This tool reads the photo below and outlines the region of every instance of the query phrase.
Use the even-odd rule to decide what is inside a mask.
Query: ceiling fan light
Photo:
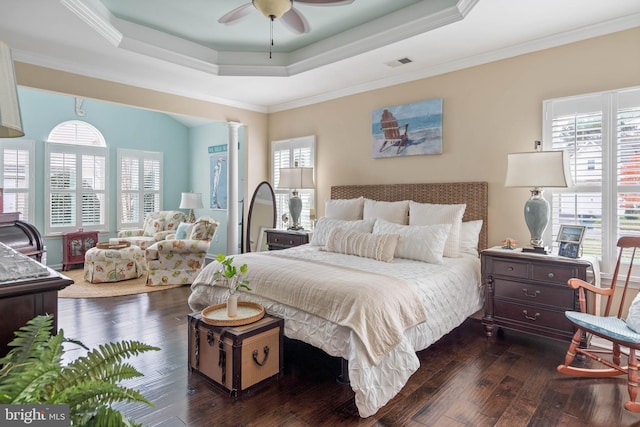
[[[281,17],[292,8],[292,0],[253,0],[253,4],[255,8],[259,11],[265,16],[272,19],[277,19]]]

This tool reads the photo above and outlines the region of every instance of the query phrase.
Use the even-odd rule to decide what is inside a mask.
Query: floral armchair
[[[139,229],[133,229],[123,230],[119,232],[117,237],[139,247],[144,250],[156,242],[166,239],[168,235],[176,233],[179,223],[186,221],[186,216],[183,212],[172,210],[167,211],[149,212],[146,216],[143,228]]]
[[[186,232],[186,238],[176,238],[176,236],[181,237],[184,232],[182,228],[175,234],[170,235],[164,240],[155,243],[146,249],[145,254],[148,272],[147,285],[152,286],[176,284],[183,285],[191,284],[203,267],[206,255],[219,223],[210,218],[200,218]]]

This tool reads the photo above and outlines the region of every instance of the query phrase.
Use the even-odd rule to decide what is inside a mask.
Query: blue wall
[[[202,193],[204,209],[195,210],[196,217],[205,215],[210,216],[219,221],[220,225],[213,240],[209,253],[213,254],[220,253],[226,253],[227,229],[227,210],[210,209],[211,194],[210,189],[210,161],[208,147],[227,144],[229,137],[229,131],[226,123],[218,122],[197,127],[191,129],[190,140],[191,157],[192,161],[190,167],[190,179],[192,191]],[[239,130],[239,159],[243,159],[243,151],[245,147],[244,138],[245,130],[242,126]],[[244,179],[240,178],[238,200],[242,202],[243,198]],[[239,177],[245,177],[243,162],[239,161]],[[239,205],[239,219],[242,220],[242,205]],[[239,242],[243,241],[240,236]]]
[[[200,176],[208,177],[208,163],[205,171],[200,161],[206,154],[190,146],[199,147],[206,143],[213,145],[228,141],[226,124],[218,123],[202,126],[209,133],[202,136],[200,128],[193,131],[167,114],[99,101],[86,99],[82,105],[85,114],[82,118],[75,113],[75,97],[18,87],[25,139],[35,140],[35,206],[33,223],[44,234],[45,162],[45,140],[52,129],[61,122],[72,120],[83,120],[95,126],[104,136],[109,150],[108,170],[109,174],[109,235],[101,234],[100,241],[116,235],[117,211],[116,189],[117,185],[117,148],[123,148],[164,152],[163,209],[177,209],[182,191],[202,191],[191,185],[200,185]],[[62,261],[61,237],[45,237],[47,252],[47,265],[59,267]],[[226,244],[221,235],[217,240]],[[226,219],[222,228],[226,231]],[[209,192],[202,188],[203,195]],[[208,184],[208,178],[202,181]],[[195,143],[189,142],[192,137]]]

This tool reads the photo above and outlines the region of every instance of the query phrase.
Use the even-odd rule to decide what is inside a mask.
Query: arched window
[[[107,231],[108,182],[107,173],[108,150],[103,135],[91,124],[81,121],[74,120],[61,123],[50,132],[46,145],[46,175],[48,179],[46,195],[47,199],[45,221],[46,234],[60,234],[82,228],[86,230]]]

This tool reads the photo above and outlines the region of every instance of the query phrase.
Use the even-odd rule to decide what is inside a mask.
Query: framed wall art
[[[438,98],[414,103],[377,109],[372,112],[372,152],[373,158],[383,158],[405,156],[442,154],[442,99]]]
[[[210,155],[210,208],[223,210],[227,209],[227,169],[227,145],[219,145],[214,146],[208,147],[208,151]]]

